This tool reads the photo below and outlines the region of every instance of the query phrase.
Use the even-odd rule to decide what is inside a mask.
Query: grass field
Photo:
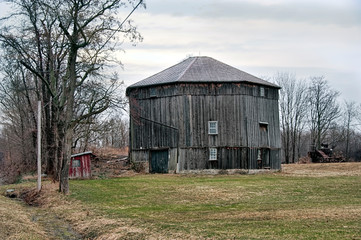
[[[137,175],[112,179],[70,181],[71,194],[65,197],[56,193],[55,186],[50,185],[44,189],[42,208],[52,212],[72,223],[73,228],[89,239],[361,239],[361,163],[342,163],[336,164],[285,165],[281,173],[248,175]]]

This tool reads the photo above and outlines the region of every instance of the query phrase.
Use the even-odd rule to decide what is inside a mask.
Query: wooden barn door
[[[156,151],[151,151],[150,166],[150,172],[153,173],[168,173],[168,150],[154,150]]]
[[[263,148],[262,150],[261,148],[262,156],[262,168],[270,168],[270,152],[268,148]]]
[[[266,169],[270,168],[270,150],[267,148],[260,148],[259,150],[258,148],[257,164],[257,168],[259,169],[266,168]]]

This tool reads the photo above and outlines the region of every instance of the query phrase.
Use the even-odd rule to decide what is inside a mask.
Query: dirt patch
[[[283,164],[281,174],[299,176],[318,177],[341,176],[361,176],[361,162],[347,162],[343,163],[321,163],[299,164]]]
[[[52,212],[49,211],[45,209],[39,208],[34,208],[36,209],[31,209],[33,210],[33,214],[31,216],[31,220],[36,223],[43,227],[44,231],[45,231],[48,238],[48,239],[71,240],[75,240],[82,239],[81,235],[74,231],[72,225]]]

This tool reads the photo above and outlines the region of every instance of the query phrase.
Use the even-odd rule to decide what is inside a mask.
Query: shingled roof
[[[280,87],[272,83],[266,81],[247,73],[221,62],[212,58],[204,56],[200,57],[190,57],[179,63],[128,87],[127,91],[133,88],[168,84],[175,83],[211,83],[215,82],[219,83],[236,82],[244,82],[257,84],[271,87],[280,88]]]

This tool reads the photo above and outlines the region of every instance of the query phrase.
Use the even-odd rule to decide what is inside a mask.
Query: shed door
[[[82,174],[81,161],[82,160],[78,159],[73,158],[71,164],[70,173],[70,177],[76,177],[74,178],[82,177]]]
[[[153,173],[168,173],[168,150],[158,150],[156,151],[151,151],[150,168],[150,172]]]

